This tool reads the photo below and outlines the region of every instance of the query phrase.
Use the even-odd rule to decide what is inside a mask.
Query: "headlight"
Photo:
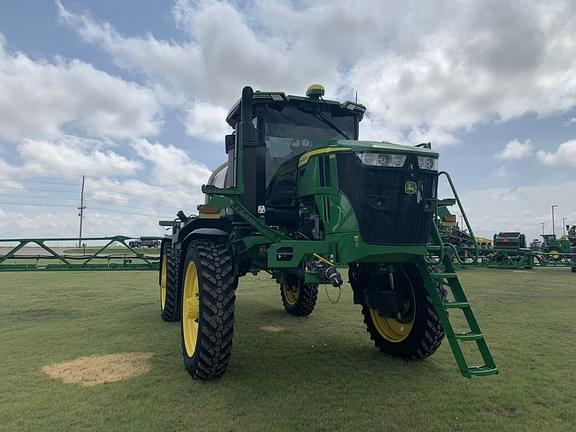
[[[437,170],[438,168],[438,159],[436,158],[425,156],[418,156],[418,164],[420,169],[431,170]]]
[[[398,168],[403,166],[406,160],[406,155],[400,155],[381,153],[357,153],[357,156],[361,162],[365,165],[372,166],[389,167],[393,167]]]

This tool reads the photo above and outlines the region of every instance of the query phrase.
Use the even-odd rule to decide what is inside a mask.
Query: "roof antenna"
[[[359,92],[355,91],[355,102],[357,105],[358,101],[358,93]]]

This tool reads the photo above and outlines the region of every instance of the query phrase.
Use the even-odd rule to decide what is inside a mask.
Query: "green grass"
[[[85,430],[240,431],[365,431],[573,431],[576,424],[576,276],[567,269],[542,269],[520,272],[480,269],[461,271],[460,275],[501,372],[498,376],[468,380],[460,376],[446,342],[433,357],[419,363],[408,363],[377,353],[365,332],[358,307],[354,306],[347,286],[338,305],[329,304],[322,287],[317,310],[307,319],[292,318],[283,311],[275,283],[264,276],[243,278],[238,290],[234,353],[226,377],[215,382],[195,382],[185,372],[181,361],[178,324],[165,324],[159,318],[155,272],[112,273],[9,273],[0,275],[0,347],[2,366],[0,377],[0,430],[13,431]],[[150,373],[118,383],[88,387],[66,384],[45,377],[40,367],[86,355],[134,351],[155,352]],[[260,329],[270,324],[284,329],[273,334]]]

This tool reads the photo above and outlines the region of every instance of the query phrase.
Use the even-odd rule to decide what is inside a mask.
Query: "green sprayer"
[[[202,189],[207,201],[198,207],[198,215],[188,216],[181,211],[175,221],[160,223],[172,226],[172,235],[162,241],[160,277],[161,316],[165,321],[181,321],[181,343],[185,368],[195,379],[210,379],[224,375],[231,357],[234,325],[235,294],[239,278],[249,273],[269,272],[276,281],[284,308],[289,314],[302,317],[312,313],[316,303],[319,284],[343,285],[342,268],[347,270],[354,302],[359,305],[368,332],[376,347],[383,353],[407,360],[422,360],[433,354],[446,336],[462,375],[466,377],[492,375],[498,371],[434,222],[439,204],[437,193],[439,176],[448,174],[438,172],[438,155],[428,143],[411,146],[359,140],[359,125],[366,108],[358,103],[325,100],[322,85],[311,85],[305,97],[243,88],[241,99],[231,108],[226,121],[235,131],[225,137],[227,161],[216,170]],[[478,359],[478,365],[470,365],[466,343]],[[450,320],[460,314],[462,329]]]
[[[576,273],[576,225],[571,225],[573,226],[566,225],[567,235],[568,238],[570,242],[571,250],[570,248],[571,256],[571,271],[575,273]]]

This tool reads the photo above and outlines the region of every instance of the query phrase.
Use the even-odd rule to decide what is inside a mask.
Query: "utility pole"
[[[555,227],[554,210],[555,208],[559,206],[557,205],[553,205],[551,206],[552,210],[552,234],[555,235]]]
[[[546,234],[545,233],[545,223],[541,223],[542,227],[542,235]]]
[[[81,196],[80,207],[77,208],[81,211],[79,213],[80,221],[79,232],[79,236],[78,247],[81,248],[82,246],[82,239],[83,221],[83,217],[84,209],[87,209],[84,205],[84,193],[85,177],[83,174],[82,179],[81,192]]]

